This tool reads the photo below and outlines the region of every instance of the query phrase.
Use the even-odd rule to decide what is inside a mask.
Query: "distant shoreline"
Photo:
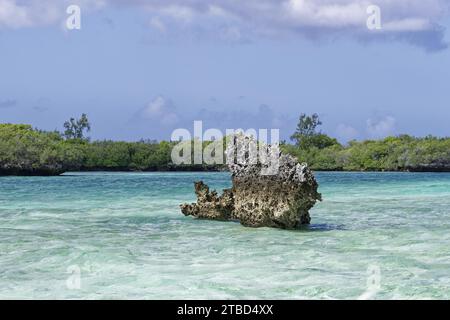
[[[0,124],[0,175],[33,176],[53,176],[68,172],[80,171],[139,172],[217,172],[226,170],[225,164],[191,164],[177,165],[173,164],[172,153],[173,149],[179,142],[165,141],[158,142],[145,140],[136,142],[110,141],[91,141],[82,138],[72,139],[64,138],[60,132],[49,132],[33,129],[30,125],[12,124]],[[317,172],[324,171],[351,172],[450,172],[450,138],[443,138],[428,136],[421,138],[403,135],[377,140],[351,141],[346,145],[339,144],[335,139],[319,133],[305,137],[296,144],[288,144],[284,142],[280,145],[281,152],[293,156],[301,163],[308,163],[310,169]],[[205,151],[213,141],[203,141],[202,147]],[[227,140],[223,140],[219,152],[223,152]]]
[[[0,177],[54,177],[58,176],[69,175],[72,173],[210,173],[227,172],[227,170],[193,169],[184,169],[176,170],[178,169],[164,170],[115,170],[100,169],[96,170],[85,170],[67,171],[59,173],[33,172],[18,172],[10,173],[0,172]],[[427,170],[429,171],[421,170],[364,170],[313,170],[314,173],[386,173],[450,173],[450,170]]]

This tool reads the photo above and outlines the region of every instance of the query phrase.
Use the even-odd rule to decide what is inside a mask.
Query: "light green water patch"
[[[266,228],[254,229],[242,227],[239,223],[197,220],[180,214],[179,203],[195,201],[193,182],[200,179],[219,190],[231,186],[228,173],[77,173],[58,177],[0,177],[0,298],[83,299],[135,298],[160,299],[191,298],[293,299],[302,298],[325,299],[354,299],[367,292],[372,270],[380,270],[379,285],[371,297],[389,299],[450,298],[450,174],[404,173],[316,173],[324,200],[311,210],[312,224],[299,230],[291,231]],[[72,270],[80,271],[80,287],[73,286],[78,274]]]

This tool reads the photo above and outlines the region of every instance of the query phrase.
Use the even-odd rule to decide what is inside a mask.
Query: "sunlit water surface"
[[[237,223],[197,220],[180,214],[179,203],[194,201],[193,182],[200,179],[220,190],[230,186],[228,173],[78,173],[57,177],[0,177],[0,298],[80,299],[185,299],[302,299],[354,299],[362,296],[378,299],[450,299],[450,174],[402,173],[316,173],[324,201],[316,205],[311,213],[313,224],[300,230],[290,231],[266,228],[246,228]]]

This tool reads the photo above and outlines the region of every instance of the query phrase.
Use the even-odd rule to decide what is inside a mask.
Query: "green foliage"
[[[86,145],[86,156],[83,169],[88,170],[135,170],[139,171],[152,170],[161,170],[168,167],[171,161],[171,154],[172,144],[166,141],[160,142],[149,141],[131,142],[97,141]]]
[[[61,173],[70,168],[76,169],[81,165],[83,157],[82,149],[77,145],[72,145],[65,142],[57,132],[47,132],[35,130],[28,125],[0,124],[0,174],[28,174],[49,175]]]
[[[315,148],[319,149],[323,149],[334,146],[339,145],[338,141],[336,139],[320,133],[321,134],[316,134],[309,137],[303,141],[303,149]]]
[[[301,114],[297,126],[295,133],[291,136],[291,140],[293,140],[298,147],[302,150],[308,150],[314,148],[322,149],[333,146],[339,144],[337,140],[317,131],[318,126],[322,125],[318,115],[316,114],[309,116],[305,114]]]
[[[283,144],[282,150],[296,157],[302,162],[306,162],[313,170],[336,170],[359,171],[450,171],[450,138],[438,138],[431,136],[423,138],[417,138],[407,135],[401,135],[397,137],[388,137],[383,140],[350,141],[347,147],[340,146],[337,140],[317,131],[317,127],[322,124],[317,114],[309,115],[301,114],[297,128],[291,139],[296,142],[295,146]]]
[[[397,137],[388,137],[383,140],[368,140],[359,142],[353,141],[346,147],[335,145],[321,149],[313,147],[305,150],[295,146],[283,146],[285,151],[297,157],[300,161],[308,163],[313,170],[335,170],[358,171],[450,171],[450,138],[438,138],[434,137],[416,138],[406,135],[402,135]]]
[[[168,170],[222,170],[224,165],[199,165],[189,164],[176,166],[171,163],[171,150],[176,142],[141,141],[137,142],[109,141],[98,141],[92,142],[82,139],[64,139],[59,132],[47,132],[34,129],[30,125],[14,124],[0,124],[0,174],[31,175],[52,175],[74,170],[145,171]],[[282,151],[297,157],[299,161],[308,163],[313,170],[383,171],[450,171],[450,138],[439,138],[431,136],[423,138],[417,138],[406,135],[386,138],[382,140],[352,141],[345,148],[334,139],[317,132],[309,136],[311,144],[305,145],[280,144]],[[315,132],[314,124],[320,123],[312,118],[312,124],[306,126],[305,132]],[[203,142],[203,148],[207,147],[211,142]]]
[[[319,118],[318,114],[314,113],[313,115],[309,116],[305,115],[307,114],[302,113],[299,118],[299,122],[298,122],[296,130],[291,139],[296,140],[298,140],[304,137],[312,136],[316,134],[316,128],[321,125],[322,125],[322,123]]]
[[[152,141],[127,142],[119,141],[99,141],[91,142],[79,137],[68,139],[64,139],[59,132],[48,132],[36,130],[27,125],[0,124],[0,175],[10,174],[17,175],[51,175],[60,174],[66,171],[83,170],[132,171],[181,170],[219,170],[221,165],[200,165],[188,164],[180,166],[174,166],[171,161],[172,148],[177,143],[164,141],[160,142]],[[203,147],[207,146],[210,142],[204,142]]]
[[[86,114],[83,113],[80,119],[75,120],[77,119],[72,118],[68,121],[65,122],[64,125],[65,130],[63,135],[67,139],[74,139],[83,140],[85,139],[84,132],[88,132],[91,130],[91,126]]]

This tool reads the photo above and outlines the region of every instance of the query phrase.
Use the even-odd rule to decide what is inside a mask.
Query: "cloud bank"
[[[17,105],[17,100],[9,99],[7,100],[0,100],[0,108],[9,108],[13,107]]]
[[[183,0],[72,0],[68,1],[34,0],[0,0],[0,28],[21,28],[56,23],[65,17],[65,7],[70,4],[79,4],[85,13],[112,7],[134,7],[147,13],[147,27],[160,36],[184,38],[189,35],[195,38],[207,38],[236,43],[251,41],[260,37],[270,37],[274,38],[296,36],[312,39],[348,37],[361,41],[403,41],[433,51],[445,49],[447,45],[444,40],[445,30],[439,21],[449,16],[450,4],[448,0],[322,0]],[[371,5],[380,6],[382,26],[381,30],[368,30],[366,24],[368,16],[367,9]]]
[[[376,121],[372,119],[368,119],[366,123],[367,125],[367,131],[370,138],[375,139],[381,139],[387,137],[385,136],[390,136],[395,135],[395,133],[396,119],[391,116],[387,116],[382,119]]]
[[[142,120],[156,122],[160,125],[167,126],[176,124],[179,120],[176,110],[175,106],[171,100],[168,100],[162,96],[157,96],[143,108],[137,112],[135,116]]]

